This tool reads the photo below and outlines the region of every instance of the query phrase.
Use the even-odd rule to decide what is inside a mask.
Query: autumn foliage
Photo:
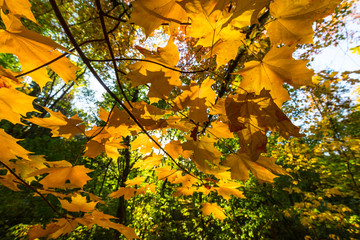
[[[173,197],[188,196],[197,192],[203,195],[216,194],[228,201],[233,197],[245,198],[239,187],[250,178],[250,173],[263,183],[273,183],[276,176],[289,174],[285,169],[275,163],[276,159],[266,156],[269,132],[275,133],[285,139],[302,136],[299,130],[281,110],[282,103],[290,99],[287,87],[312,86],[313,71],[307,68],[307,61],[294,59],[293,54],[299,44],[313,43],[313,22],[330,14],[341,1],[337,0],[298,1],[282,0],[210,0],[136,0],[130,4],[126,1],[114,5],[111,1],[94,0],[96,16],[92,21],[98,32],[81,37],[70,25],[72,19],[58,1],[49,0],[56,17],[63,36],[75,48],[67,49],[50,39],[25,27],[22,23],[38,24],[30,9],[31,5],[27,0],[6,0],[0,2],[2,21],[5,27],[0,33],[0,52],[17,55],[22,71],[14,72],[0,67],[0,118],[12,123],[30,126],[36,125],[50,129],[53,137],[86,139],[82,151],[75,162],[46,160],[46,156],[35,155],[19,145],[18,140],[0,128],[0,154],[1,167],[7,171],[0,179],[1,184],[15,191],[20,191],[19,185],[29,188],[57,213],[57,218],[45,226],[35,225],[29,229],[30,239],[46,236],[53,238],[72,232],[79,224],[90,228],[95,225],[108,229],[115,229],[129,239],[138,238],[136,229],[124,225],[116,221],[117,217],[104,213],[100,208],[105,202],[86,186],[94,169],[79,164],[78,158],[94,159],[103,153],[114,162],[131,151],[137,154],[136,160],[128,158],[118,188],[107,197],[128,200],[135,196],[156,193],[159,181],[176,185]],[[54,72],[68,84],[77,80],[77,75],[86,70],[100,83],[115,104],[111,109],[98,108],[98,125],[84,121],[77,114],[70,117],[46,107],[40,110],[33,103],[35,98],[19,90],[30,77],[42,89],[51,79],[48,74]],[[136,31],[150,38],[161,34],[167,41],[166,46],[153,49],[134,45],[125,50],[125,43],[117,39],[124,34],[118,29],[131,27],[134,31],[130,35],[134,38]],[[211,215],[220,220],[227,218],[222,208],[215,202],[203,202],[201,208],[203,215]],[[57,198],[59,203],[56,207],[48,200],[49,196]],[[128,173],[135,168],[139,175],[130,179]],[[150,172],[155,176],[152,182],[141,171]],[[146,95],[141,100],[137,95],[140,88]],[[88,48],[102,53],[89,56]],[[135,89],[132,96],[129,89]]]

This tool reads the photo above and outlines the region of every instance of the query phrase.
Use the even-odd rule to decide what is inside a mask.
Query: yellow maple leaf
[[[112,133],[112,135],[117,134],[120,136],[133,135],[137,132],[142,131],[139,127],[129,115],[125,110],[119,110],[118,108],[114,108],[109,118],[109,113],[103,110],[100,111],[100,117],[103,121],[108,122],[106,129],[107,131]],[[125,104],[134,116],[141,124],[146,130],[152,130],[162,128],[164,128],[166,124],[165,120],[160,118],[167,112],[147,103],[143,102],[134,102],[131,107]],[[96,134],[95,132],[89,134]]]
[[[27,155],[31,153],[30,152],[26,150],[18,144],[17,143],[18,139],[13,138],[12,136],[8,134],[2,129],[0,129],[0,142],[3,144],[0,144],[0,153],[1,151],[0,157],[0,161],[2,161],[6,163],[11,159],[17,159],[17,157],[19,157],[25,159],[29,159]]]
[[[136,24],[143,27],[147,36],[150,34],[163,23],[169,23],[171,31],[175,32],[179,25],[179,24],[187,21],[187,15],[185,11],[179,6],[176,0],[137,0],[132,3],[133,10],[130,21],[132,21]]]
[[[165,145],[165,149],[172,157],[177,158],[178,158],[180,154],[184,159],[190,158],[190,157],[192,153],[191,151],[184,151],[182,147],[182,143],[179,141],[171,141],[171,142]]]
[[[291,136],[301,137],[302,136],[299,132],[299,128],[293,125],[290,120],[273,101],[268,91],[263,89],[259,95],[251,93],[247,93],[229,96],[225,99],[220,99],[215,106],[212,106],[211,110],[211,114],[219,114],[222,122],[227,122],[223,125],[224,133],[227,131],[235,132],[238,136],[241,149],[240,150],[250,156],[253,161],[257,160],[261,152],[266,152],[267,137],[266,134],[267,131],[279,132],[284,138],[288,138]],[[209,128],[208,132],[216,136],[216,129]],[[225,137],[229,137],[232,135],[225,135]],[[220,137],[222,133],[218,133]]]
[[[190,119],[180,117],[178,116],[171,116],[166,119],[166,123],[168,124],[168,127],[177,129],[181,131],[188,132],[192,129],[194,128],[194,123],[189,120]]]
[[[105,152],[107,156],[115,160],[120,156],[119,149],[123,149],[127,148],[127,146],[119,142],[122,140],[121,137],[116,137],[116,135],[112,137],[107,141],[106,141],[104,145],[105,149]]]
[[[208,195],[212,192],[215,192],[214,188],[212,187],[205,186],[201,186],[197,188],[196,192],[199,192],[205,194],[203,195]]]
[[[133,186],[142,184],[146,179],[146,177],[144,177],[138,176],[140,177],[136,177],[132,179],[129,179],[124,183],[128,186]]]
[[[231,168],[220,165],[216,165],[218,166],[213,166],[209,169],[207,169],[204,173],[212,175],[216,178],[222,180],[226,180],[231,179],[231,174],[228,170]],[[213,186],[211,189],[214,190]]]
[[[28,175],[39,169],[46,167],[47,162],[43,155],[29,155],[28,159],[20,159],[16,161],[16,163],[10,165],[12,168],[16,169],[16,173],[18,173],[21,177],[22,178],[27,181],[30,182],[36,178],[32,177],[28,177]]]
[[[132,131],[138,131],[139,129],[135,122],[129,117],[127,112],[116,107],[115,107],[111,113],[104,111],[106,110],[100,109],[99,115],[100,119],[104,121],[104,122],[108,122],[106,129],[105,129],[107,133],[111,132],[113,134],[117,133],[117,134],[125,136],[131,134]],[[95,136],[96,132],[94,131],[93,133],[89,132],[87,134],[89,135],[94,134]]]
[[[177,190],[171,195],[174,197],[178,197],[183,195],[186,196],[193,195],[194,191],[196,191],[196,187],[195,187],[189,186],[191,187],[180,187],[174,188]]]
[[[0,90],[0,109],[1,107],[0,115],[0,119],[5,119],[15,124],[23,124],[20,120],[22,116],[26,116],[27,112],[37,111],[33,108],[33,100],[37,97],[32,97],[25,94],[13,88],[2,87]]]
[[[198,179],[188,174],[184,174],[186,175],[181,175],[179,176],[170,183],[175,184],[179,184],[181,183],[183,187],[190,187],[198,181]]]
[[[239,94],[235,97],[228,97],[225,102],[225,107],[227,115],[232,125],[234,125],[241,130],[241,124],[247,127],[251,126],[259,130],[267,131],[269,130],[281,133],[279,134],[285,138],[289,138],[291,136],[295,136],[300,137],[304,135],[299,134],[299,128],[292,124],[291,120],[287,117],[275,103],[270,95],[269,91],[262,90],[258,96],[250,93],[246,94]]]
[[[60,112],[55,112],[45,107],[44,108],[45,110],[50,113],[50,117],[48,118],[39,118],[35,117],[26,120],[30,122],[38,125],[42,127],[52,129],[51,133],[53,134],[53,137],[63,137],[68,139],[75,136],[76,134],[80,134],[85,133],[85,126],[81,124],[83,123],[81,119],[76,115],[75,115],[69,119]]]
[[[59,229],[61,228],[61,226],[55,222],[54,222],[47,224],[45,229],[44,230],[40,224],[31,227],[28,232],[29,238],[31,240],[37,239],[41,237],[47,236],[55,232]]]
[[[88,194],[90,199],[91,200],[95,202],[101,203],[102,204],[106,204],[106,202],[102,200],[102,198],[95,195],[91,193],[87,192],[81,190],[80,192],[83,192]]]
[[[140,188],[137,189],[136,194],[136,195],[145,194],[148,192],[155,193],[156,189],[156,185],[155,185],[151,183],[146,185],[145,185]]]
[[[119,190],[116,191],[110,194],[109,193],[109,197],[114,198],[118,198],[124,196],[124,199],[127,200],[128,200],[134,196],[137,189],[130,187],[119,187]]]
[[[225,108],[227,119],[229,123],[230,131],[237,132],[238,138],[239,136],[240,151],[246,153],[254,162],[259,156],[261,152],[266,152],[267,137],[266,134],[267,131],[279,132],[281,136],[288,138],[291,136],[295,136],[299,137],[302,136],[299,132],[299,128],[293,125],[290,120],[273,101],[268,91],[262,90],[259,95],[249,93],[245,94],[239,94],[236,96],[229,96],[221,106]]]
[[[0,183],[4,186],[14,191],[20,191],[22,190],[18,188],[18,180],[13,174],[9,173],[5,174],[7,175],[0,175]]]
[[[56,230],[47,237],[56,239],[60,236],[64,235],[71,232],[72,231],[77,227],[79,223],[77,219],[70,219],[60,218],[62,219],[57,219],[56,225],[59,227],[55,227]]]
[[[243,185],[238,183],[231,181],[233,182],[225,182],[221,180],[217,183],[218,187],[214,187],[214,190],[216,190],[218,194],[222,196],[225,199],[229,200],[231,197],[232,194],[234,197],[245,198],[241,190],[236,189]]]
[[[274,178],[278,177],[272,173],[263,166],[258,163],[254,161],[251,161],[250,159],[246,154],[242,153],[235,153],[237,154],[232,154],[228,155],[226,159],[221,163],[225,165],[231,167],[231,177],[242,181],[247,181],[249,178],[249,171],[248,173],[249,169],[251,172],[259,181],[272,183]]]
[[[200,42],[199,44],[207,47],[212,45],[219,40],[218,34],[222,29],[223,25],[229,20],[232,14],[225,11],[213,9],[216,5],[216,0],[205,1],[203,0],[186,0],[184,1],[179,1],[178,4],[186,11],[188,15],[191,19],[191,26],[190,30],[189,35],[196,38],[200,38]]]
[[[175,179],[177,178],[178,174],[181,174],[181,172],[171,168],[170,166],[164,166],[166,167],[157,168],[155,169],[158,180],[163,180],[168,179],[171,183]]]
[[[226,217],[226,215],[224,213],[222,208],[215,203],[201,203],[202,207],[201,209],[203,214],[203,215],[208,216],[212,214],[213,214],[214,217],[220,220],[224,220]]]
[[[277,174],[278,175],[286,175],[290,176],[285,169],[275,163],[276,161],[276,159],[271,157],[260,156],[255,162],[263,166],[269,170],[273,173]]]
[[[73,166],[69,163],[66,167],[53,167],[40,169],[28,175],[28,177],[36,176],[41,174],[50,173],[40,181],[44,188],[59,188],[63,189],[70,188],[82,188],[91,178],[86,174],[93,171],[81,165]],[[71,183],[67,183],[68,180]]]
[[[27,0],[0,0],[0,8],[5,12],[9,11],[10,13],[18,17],[24,17],[29,19],[33,21],[33,22],[37,22],[32,12],[31,11],[31,5],[29,1]]]
[[[86,197],[81,196],[80,194],[76,194],[76,195],[71,197],[71,202],[64,200],[59,199],[60,202],[62,207],[68,211],[77,212],[90,212],[95,209],[95,204],[96,206],[97,202],[87,202]]]
[[[174,86],[181,86],[182,82],[179,79],[180,74],[178,71],[174,71],[174,69],[179,70],[176,66],[179,60],[179,53],[177,47],[171,38],[168,42],[165,48],[158,48],[156,52],[150,51],[141,47],[137,47],[141,54],[145,56],[145,61],[140,61],[136,63],[127,66],[130,70],[134,71],[138,70],[142,75],[146,75],[148,71],[152,72],[156,72],[161,71],[165,73],[165,77],[169,77],[168,84]]]
[[[216,59],[217,65],[217,67],[224,65],[236,57],[238,52],[237,50],[244,42],[246,38],[246,35],[242,33],[238,30],[236,29],[232,29],[232,25],[228,25],[227,27],[222,29],[222,31],[218,34],[219,36],[219,40],[213,44],[212,48],[209,54],[212,53],[212,55],[217,55]],[[201,45],[201,43],[199,40],[198,44]]]
[[[22,25],[19,19],[12,15],[5,15],[1,13],[2,18],[6,26],[6,30],[0,30],[0,52],[9,53],[17,55],[22,66],[22,70],[26,72],[32,70],[57,58],[62,55],[60,52],[54,49],[67,50],[65,48],[48,38],[27,29]],[[70,80],[76,80],[76,71],[79,69],[66,58],[63,57],[48,65],[53,70],[67,83]],[[42,88],[47,82],[51,80],[48,76],[46,68],[41,68],[29,74],[39,85]]]
[[[133,70],[135,71],[130,72],[127,76],[131,81],[132,86],[146,85],[151,84],[149,91],[147,95],[149,97],[150,103],[156,102],[162,99],[166,100],[170,94],[174,85],[169,84],[170,77],[165,77],[165,72],[161,71],[151,72],[153,71],[146,71],[146,75],[141,74],[138,70]]]
[[[207,107],[212,106],[215,102],[216,94],[212,87],[215,81],[209,78],[207,78],[202,82],[200,86],[194,82],[191,83],[189,87],[184,88],[183,93],[174,99],[174,108],[176,111],[181,110],[189,106],[189,118],[193,120],[198,123],[204,122],[208,120]]]
[[[176,190],[177,191],[173,193],[173,196],[176,197],[183,195],[187,196],[188,195],[192,195],[197,188],[196,186],[192,186],[197,182],[197,179],[192,176],[188,174],[184,175],[181,175],[179,176],[170,183],[175,184],[182,184],[182,186],[180,187],[175,188]]]
[[[312,78],[313,72],[306,67],[307,61],[303,60],[296,60],[292,58],[294,47],[287,47],[286,46],[279,48],[273,47],[265,56],[261,61],[251,61],[246,63],[244,68],[235,74],[240,74],[244,77],[239,86],[249,92],[261,93],[259,92],[263,89],[270,90],[271,95],[278,106],[281,106],[283,102],[290,99],[286,89],[283,88],[283,84],[286,83],[296,87],[312,84]]]
[[[266,146],[268,141],[265,132],[260,129],[256,129],[256,126],[249,125],[249,127],[237,132],[237,135],[239,139],[240,151],[246,154],[254,161],[258,159],[261,153],[265,153],[267,150]]]
[[[131,143],[131,148],[134,150],[139,149],[140,152],[144,154],[149,154],[147,153],[151,152],[152,148],[158,149],[159,147],[145,134],[139,134],[135,140]],[[154,140],[158,142],[158,138],[154,136],[152,136]]]
[[[14,77],[15,75],[15,73],[14,73],[8,69],[4,69],[1,65],[0,67],[0,88],[4,88],[2,87],[8,88],[12,88],[20,86],[19,82],[20,82],[21,79],[18,79]]]
[[[219,5],[221,1],[206,1],[193,0],[189,1],[180,1],[179,3],[187,12],[191,20],[191,27],[187,34],[200,40],[196,43],[205,47],[211,47],[211,51],[203,57],[205,58],[217,55],[216,61],[218,67],[227,63],[229,60],[234,59],[237,54],[236,49],[241,45],[242,45],[246,35],[242,33],[239,30],[234,28],[234,24],[228,24],[232,19],[233,15],[227,11],[220,10]],[[242,16],[242,21],[246,21],[245,17],[250,24],[251,14],[239,16],[237,15],[239,21]]]
[[[211,134],[214,137],[219,139],[222,138],[233,138],[234,136],[233,132],[230,131],[229,126],[228,124],[218,120],[216,121],[211,123],[210,127],[207,130],[207,132]]]
[[[209,165],[206,161],[206,160],[212,164],[216,164],[215,165],[219,164],[220,160],[221,152],[214,146],[215,140],[206,136],[203,137],[195,141],[191,138],[187,138],[187,142],[183,143],[182,147],[184,150],[188,150],[193,151],[192,159],[197,166],[199,170],[204,171],[208,170],[209,169]]]
[[[135,232],[135,229],[130,227],[125,226],[121,224],[111,223],[113,224],[109,224],[111,228],[118,230],[121,233],[128,239],[139,239],[139,238]]]
[[[85,156],[92,158],[98,156],[101,152],[105,152],[107,156],[115,160],[120,156],[118,149],[121,149],[128,148],[123,144],[119,142],[122,141],[122,136],[119,136],[117,132],[115,132],[111,134],[105,129],[107,128],[99,127],[95,127],[91,130],[85,132],[88,137],[94,137],[89,141],[87,142],[84,156]]]
[[[83,218],[77,218],[76,220],[80,223],[90,228],[91,227],[95,224],[102,227],[107,229],[112,228],[118,231],[124,235],[127,239],[134,239],[138,238],[134,230],[134,228],[124,226],[124,225],[112,222],[110,219],[117,219],[116,217],[94,210],[94,211],[90,213],[86,213]]]
[[[162,155],[158,155],[152,152],[149,156],[145,157],[142,161],[137,161],[134,165],[133,167],[135,168],[139,168],[148,170],[152,169],[157,166],[159,166],[163,157]]]
[[[274,0],[270,5],[270,13],[276,20],[271,20],[267,27],[267,32],[273,45],[275,44],[283,43],[289,45],[296,43],[301,44],[313,42],[313,32],[312,25],[315,20],[322,18],[329,14],[342,0],[319,0],[315,1],[311,0],[299,0],[295,1],[291,0]]]
[[[247,26],[258,23],[258,16],[262,9],[264,9],[270,2],[270,0],[222,0],[217,2],[214,10],[219,9],[219,10],[228,9],[231,5],[231,9],[227,10],[233,14],[230,20],[233,25],[239,28]]]
[[[139,102],[137,102],[133,103],[134,109],[132,109],[134,115],[135,114],[139,118],[143,118],[139,120],[147,119],[158,120],[163,118],[164,114],[168,113],[168,112],[153,105],[151,105],[143,101]]]
[[[141,53],[141,54],[145,56],[145,60],[151,61],[152,62],[142,61],[129,65],[128,68],[133,69],[140,69],[140,73],[145,74],[146,70],[153,71],[161,71],[164,67],[165,66],[172,68],[174,68],[177,64],[179,60],[179,52],[176,45],[175,44],[172,39],[169,39],[168,43],[167,44],[164,48],[158,48],[157,51],[150,51],[144,48],[138,46],[136,47]]]

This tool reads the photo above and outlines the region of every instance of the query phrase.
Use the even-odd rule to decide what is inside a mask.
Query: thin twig
[[[57,61],[58,60],[68,55],[70,53],[65,53],[61,55],[48,62],[33,69],[24,73],[20,74],[14,77],[17,78],[18,78],[29,74],[44,67],[45,67],[50,64]]]
[[[115,60],[115,57],[110,41],[106,28],[104,17],[105,14],[102,9],[101,6],[100,0],[96,0],[95,3],[97,8],[99,12],[100,20],[103,32],[104,37],[111,57],[111,59],[115,73],[117,83],[124,98],[131,108],[133,108],[132,105],[127,97],[121,84],[119,76],[117,73],[117,65]]]
[[[90,136],[88,139],[88,141],[94,138],[100,134],[104,129],[107,125],[110,119],[112,113],[116,105],[116,102],[111,109],[111,111],[109,113],[107,120],[103,126],[102,127],[100,131],[95,134]]]
[[[40,196],[50,207],[55,213],[62,217],[66,219],[69,219],[69,216],[67,216],[61,213],[47,200],[45,196],[32,186],[30,185],[26,182],[19,176],[8,166],[4,163],[5,162],[0,161],[1,164],[14,176],[25,186],[27,187]]]
[[[167,66],[164,64],[160,63],[150,60],[146,59],[128,58],[116,58],[112,59],[87,59],[91,62],[109,62],[114,60],[117,61],[140,61],[153,63],[168,69],[174,71],[184,74],[188,74],[199,73],[207,71],[209,71],[209,68],[200,70],[192,71],[184,71],[171,67]]]
[[[15,78],[19,78],[23,76],[27,75],[35,71],[47,66],[48,65],[68,55],[70,53],[65,53],[60,56],[42,65],[33,69],[23,73],[15,76]],[[96,39],[92,40],[86,41],[78,45],[80,45],[81,46],[88,43],[99,41],[103,41],[105,39]],[[74,48],[70,50],[68,51],[71,52],[72,52],[76,49]]]
[[[107,173],[110,165],[112,161],[112,159],[110,159],[110,160],[106,166],[104,177],[100,188],[99,191],[98,196],[101,197],[101,193],[104,185],[104,183],[106,179]]]

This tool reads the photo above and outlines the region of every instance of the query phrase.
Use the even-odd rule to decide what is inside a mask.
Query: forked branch
[[[55,0],[50,0],[50,4],[52,5],[54,12],[67,36],[71,42],[81,58],[95,78],[100,84],[119,105],[127,112],[130,117],[147,136],[157,147],[161,150],[181,169],[188,174],[195,178],[198,178],[191,173],[180,164],[181,163],[176,162],[174,158],[155,140],[147,131],[132,113],[126,106],[111,90],[103,81],[91,64],[89,60],[85,55],[76,41],[60,11]]]

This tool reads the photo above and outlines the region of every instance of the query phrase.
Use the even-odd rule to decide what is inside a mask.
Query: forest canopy
[[[0,208],[0,235],[4,239],[124,239],[358,239],[360,235],[360,196],[359,70],[338,72],[329,69],[313,71],[308,62],[325,47],[338,45],[344,40],[355,44],[351,51],[359,53],[358,34],[346,25],[358,21],[357,1],[313,0],[138,0],[132,1],[110,0],[79,1],[5,0],[0,2],[1,13],[0,48],[0,197],[4,203]],[[98,91],[105,92],[100,100],[94,97]],[[94,81],[100,89],[93,90]]]

